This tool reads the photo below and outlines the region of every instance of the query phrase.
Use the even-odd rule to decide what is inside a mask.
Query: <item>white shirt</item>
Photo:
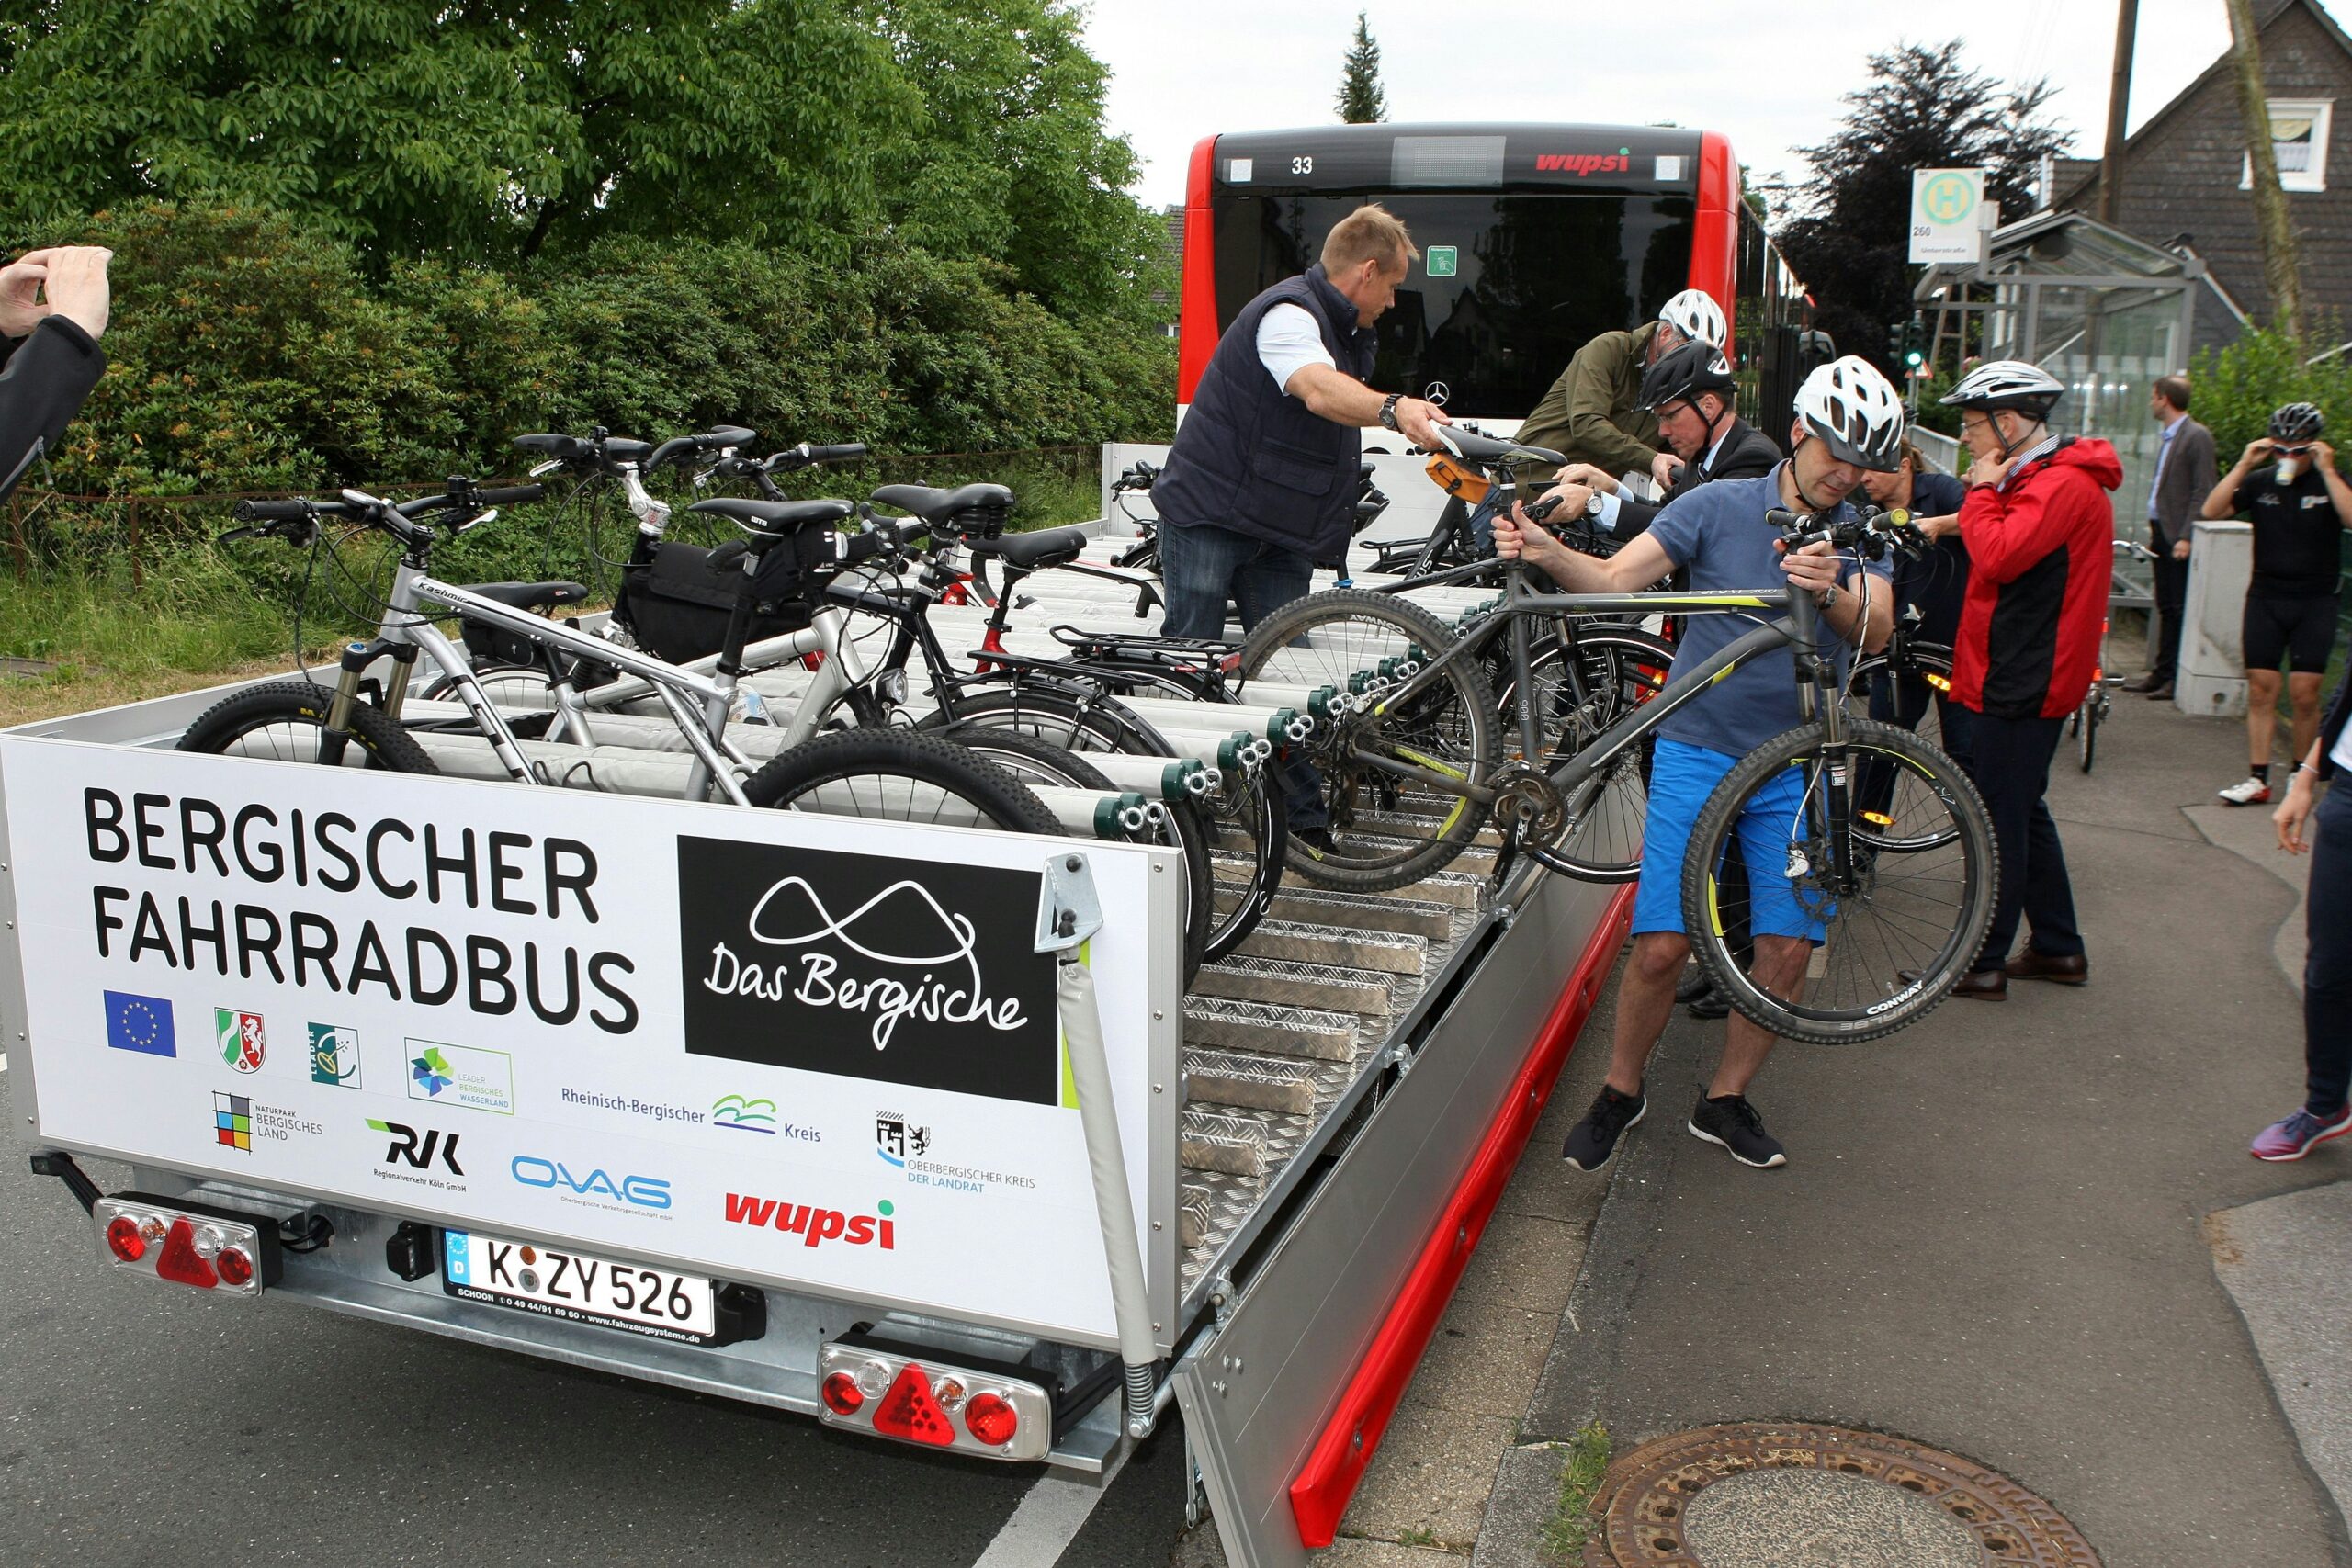
[[[2335,787],[2352,787],[2352,724],[2347,724],[2340,734],[2335,746],[2327,755],[2329,760],[2343,777],[2338,780]]]
[[[1324,344],[1317,321],[1305,308],[1289,302],[1275,305],[1261,316],[1255,341],[1261,361],[1280,388],[1287,394],[1291,378],[1305,366],[1318,365],[1337,368],[1335,361]]]
[[[1613,534],[1617,525],[1622,497],[1617,492],[1599,492],[1600,509],[1597,519],[1601,530]],[[1711,473],[1714,460],[1730,433],[1730,420],[1725,420],[1723,433],[1707,450],[1700,465],[1702,473]]]

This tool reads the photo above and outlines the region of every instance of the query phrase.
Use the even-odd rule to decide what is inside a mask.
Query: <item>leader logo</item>
[[[358,1032],[348,1027],[310,1022],[308,1026],[311,1081],[318,1083],[356,1089],[361,1088]]]

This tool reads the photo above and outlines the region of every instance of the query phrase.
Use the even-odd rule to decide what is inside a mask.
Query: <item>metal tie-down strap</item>
[[[1057,954],[1058,1013],[1087,1151],[1108,1270],[1125,1381],[1127,1431],[1136,1439],[1148,1435],[1155,1423],[1155,1356],[1143,1259],[1128,1188],[1117,1117],[1091,975],[1083,958],[1083,945],[1104,923],[1086,857],[1064,852],[1047,860],[1041,893],[1035,951]]]

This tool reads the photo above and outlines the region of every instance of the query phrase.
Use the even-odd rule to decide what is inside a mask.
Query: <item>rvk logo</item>
[[[800,1235],[809,1249],[833,1240],[858,1247],[878,1245],[882,1250],[895,1250],[894,1204],[886,1199],[876,1204],[876,1215],[848,1215],[841,1212],[728,1192],[725,1196],[725,1218],[730,1223],[763,1228],[771,1226],[785,1234]]]
[[[215,1092],[214,1122],[216,1145],[251,1154],[254,1120],[252,1103],[248,1097]]]
[[[356,1089],[360,1088],[360,1063],[357,1031],[346,1027],[311,1022],[308,1024],[311,1079],[315,1082]]]
[[[409,1125],[368,1119],[366,1124],[373,1130],[388,1134],[393,1139],[379,1164],[396,1168],[402,1163],[420,1171],[428,1170],[437,1160],[451,1176],[462,1177],[464,1173],[456,1156],[460,1135],[429,1129],[422,1133]]]
[[[108,990],[103,993],[107,1044],[112,1048],[175,1058],[176,1052],[172,1004],[165,999]]]
[[[903,1168],[910,1157],[920,1157],[928,1153],[931,1144],[930,1128],[911,1126],[899,1114],[884,1112],[878,1115],[876,1122],[876,1151],[878,1156],[891,1166]]]
[[[266,1054],[264,1021],[261,1014],[228,1009],[215,1009],[217,1045],[225,1064],[243,1075],[257,1072],[263,1065]]]

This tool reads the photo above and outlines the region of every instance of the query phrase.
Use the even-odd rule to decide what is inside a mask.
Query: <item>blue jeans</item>
[[[1163,522],[1159,530],[1159,560],[1165,591],[1165,607],[1160,628],[1163,637],[1222,639],[1228,598],[1237,605],[1245,633],[1277,609],[1306,594],[1312,583],[1312,563],[1299,552],[1212,525],[1172,525]],[[1287,804],[1289,829],[1295,833],[1327,827],[1329,819],[1318,773],[1286,748],[1278,756],[1275,772]]]
[[[1163,522],[1159,530],[1159,553],[1166,596],[1160,634],[1173,637],[1222,639],[1228,599],[1238,607],[1245,633],[1273,611],[1308,592],[1313,563],[1295,550],[1213,525],[1173,525]]]
[[[2308,1112],[2328,1120],[2342,1111],[2352,1079],[2352,778],[2339,774],[2313,813],[2307,907],[2308,948],[2304,981]]]

